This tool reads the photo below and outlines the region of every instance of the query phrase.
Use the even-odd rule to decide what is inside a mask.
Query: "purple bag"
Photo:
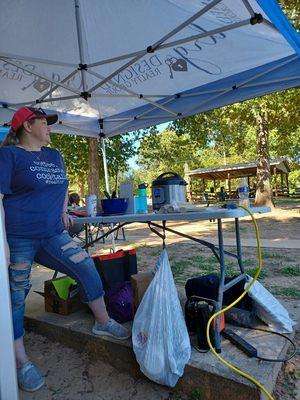
[[[121,323],[133,320],[133,298],[131,282],[122,282],[118,283],[111,289],[106,292],[105,297],[105,301],[108,313],[110,317],[114,319],[118,322]]]

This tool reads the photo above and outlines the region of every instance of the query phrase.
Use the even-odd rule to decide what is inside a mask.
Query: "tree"
[[[58,149],[63,155],[66,165],[69,179],[72,186],[78,187],[80,196],[83,198],[86,193],[98,193],[105,190],[104,170],[102,159],[102,152],[97,139],[93,139],[77,136],[55,134],[51,134],[52,146]],[[106,139],[106,147],[107,161],[111,184],[115,188],[118,183],[118,179],[121,173],[128,170],[128,160],[137,153],[136,141],[139,137],[139,133],[134,134],[125,134]]]
[[[88,145],[86,137],[63,135],[53,133],[51,136],[51,146],[55,147],[62,153],[67,169],[67,173],[71,186],[75,186],[78,187],[79,193],[81,198],[83,198],[87,192],[88,169]]]
[[[188,162],[190,166],[198,159],[198,152],[197,143],[190,140],[190,137],[187,133],[179,136],[172,130],[165,130],[159,133],[154,127],[149,131],[144,131],[144,136],[140,143],[139,152],[138,163],[140,167],[140,171],[135,174],[138,176],[139,181],[144,181],[150,183],[159,175],[164,172],[171,171],[183,176],[184,172],[184,164]]]
[[[120,179],[123,173],[127,172],[129,168],[128,164],[128,160],[133,157],[137,155],[138,149],[138,143],[142,132],[137,131],[137,132],[129,134],[124,134],[107,139],[107,151],[106,149],[108,164],[108,168],[110,173],[111,179],[111,186],[116,192],[119,185]]]
[[[272,204],[272,192],[270,180],[270,168],[269,164],[270,152],[272,156],[288,156],[293,162],[299,153],[299,139],[298,133],[300,122],[300,102],[299,93],[295,88],[287,91],[269,95],[259,98],[228,106],[174,122],[171,126],[180,136],[184,132],[189,134],[192,140],[198,141],[200,145],[207,149],[212,146],[223,148],[229,162],[249,161],[258,158],[256,204]],[[255,155],[253,143],[257,142],[256,156]],[[219,157],[217,163],[222,163]]]

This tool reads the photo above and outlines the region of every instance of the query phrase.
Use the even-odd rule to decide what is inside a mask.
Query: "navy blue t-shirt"
[[[46,147],[42,147],[40,152],[32,152],[16,146],[5,146],[0,148],[0,193],[4,194],[3,203],[5,214],[5,222],[7,235],[25,238],[46,238],[63,232],[62,214],[65,197],[68,184],[65,165],[61,155],[56,149]]]

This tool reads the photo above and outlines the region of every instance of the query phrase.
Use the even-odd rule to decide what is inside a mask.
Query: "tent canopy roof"
[[[221,166],[217,167],[203,168],[187,171],[185,175],[191,178],[203,179],[218,180],[224,180],[229,178],[239,178],[249,176],[256,176],[257,168],[257,162],[251,162],[249,163],[242,163],[226,165]],[[270,160],[271,175],[275,173],[275,167],[277,172],[284,173],[290,172],[289,164],[287,159],[282,158]]]
[[[59,124],[54,128],[56,132],[98,137],[100,131],[109,136],[169,121],[262,95],[298,86],[300,81],[300,36],[289,23],[275,0],[142,0],[138,1],[102,0],[51,0],[11,0],[0,10],[0,124],[9,122],[15,109],[22,105],[37,105],[59,113]]]

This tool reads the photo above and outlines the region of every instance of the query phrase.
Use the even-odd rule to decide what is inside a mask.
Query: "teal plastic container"
[[[147,203],[147,186],[149,186],[145,183],[142,183],[138,185],[138,211],[136,212],[141,213],[146,213],[148,212]]]
[[[138,196],[141,197],[146,197],[147,195],[147,186],[149,186],[145,183],[142,183],[138,185]]]

